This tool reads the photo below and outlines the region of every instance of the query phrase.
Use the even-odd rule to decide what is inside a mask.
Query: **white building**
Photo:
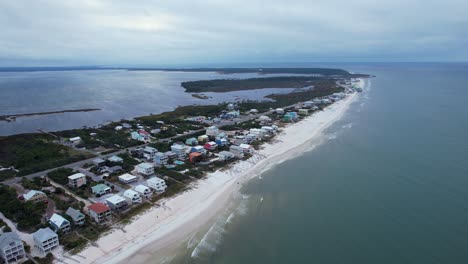
[[[278,108],[274,111],[279,115],[283,115],[285,112],[283,108]]]
[[[25,252],[23,242],[16,233],[12,232],[7,232],[0,235],[0,258],[6,263],[17,263],[21,259],[25,257]]]
[[[219,133],[220,132],[218,127],[214,126],[211,126],[206,129],[206,133],[204,133],[208,136],[214,137],[218,135]]]
[[[145,176],[150,176],[154,174],[154,166],[152,164],[148,163],[140,163],[142,164],[138,164],[135,168],[138,174]]]
[[[169,159],[168,156],[161,152],[157,152],[159,153],[156,153],[153,159],[154,164],[159,167],[167,164]]]
[[[126,199],[125,199],[119,195],[113,195],[105,200],[105,202],[112,210],[119,211],[125,210],[128,206]]]
[[[110,220],[111,218],[111,211],[110,207],[109,207],[103,203],[98,202],[88,206],[88,212],[91,218],[92,218],[96,221],[95,222],[99,224],[104,223]]]
[[[254,148],[251,145],[247,144],[242,144],[238,147],[242,148],[242,149],[244,153],[244,154],[249,153],[250,153],[250,154],[254,152]]]
[[[59,246],[59,242],[58,235],[49,228],[47,227],[48,228],[43,228],[36,231],[36,232],[32,234],[35,245],[43,255],[49,252],[53,249]]]
[[[50,224],[52,228],[55,232],[61,231],[62,233],[66,233],[70,232],[71,229],[70,222],[59,214],[54,213],[51,217],[49,221]]]
[[[30,190],[29,192],[23,195],[25,201],[38,202],[45,202],[47,199],[47,197],[45,193],[41,191],[35,190]]]
[[[122,163],[123,161],[124,160],[120,157],[114,155],[114,156],[109,157],[108,160],[108,161],[116,163]]]
[[[68,181],[69,179],[68,185],[73,188],[77,188],[87,184],[86,176],[82,173],[77,173],[70,176],[68,176]]]
[[[148,160],[152,160],[157,152],[159,151],[155,148],[147,146],[146,145],[143,149],[143,157],[147,159]]]
[[[177,144],[173,144],[171,147],[171,151],[175,153],[176,153],[177,157],[181,160],[185,160],[187,156],[186,149],[185,145]]]
[[[129,204],[134,204],[143,202],[142,201],[142,199],[138,192],[137,192],[133,190],[129,189],[130,190],[126,190],[123,194],[123,197],[126,199]]]
[[[157,177],[153,177],[147,180],[147,184],[149,187],[153,189],[157,192],[164,192],[167,187],[167,186],[164,180]]]
[[[242,147],[235,145],[231,145],[229,151],[235,155],[236,157],[241,158],[244,156],[244,152]]]
[[[81,225],[85,224],[85,215],[78,210],[71,207],[69,207],[66,212],[65,214],[69,216],[73,221],[75,225]]]
[[[220,151],[218,157],[219,155],[220,160],[226,161],[231,159],[235,158],[235,157],[234,153],[227,151]]]
[[[147,186],[140,184],[135,187],[134,190],[142,196],[148,199],[152,197],[152,189]]]
[[[78,144],[82,142],[82,139],[79,137],[73,137],[68,140],[74,145]]]
[[[136,176],[126,173],[125,174],[118,176],[119,181],[125,184],[129,184],[133,182],[136,182],[138,178]]]

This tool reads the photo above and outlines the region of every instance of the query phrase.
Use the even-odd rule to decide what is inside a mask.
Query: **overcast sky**
[[[172,65],[241,63],[355,61],[468,61],[468,0],[393,0],[389,1],[369,0],[236,0],[156,0],[152,1],[106,0],[0,0],[0,66],[24,65],[153,65],[157,66]]]

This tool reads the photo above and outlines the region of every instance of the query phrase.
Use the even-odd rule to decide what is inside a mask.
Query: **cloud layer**
[[[216,63],[350,61],[468,61],[468,15],[468,1],[457,0],[439,1],[425,0],[393,1],[357,0],[346,1],[338,0],[268,0],[202,0],[185,1],[177,0],[142,0],[136,1],[96,0],[65,1],[61,0],[1,0],[0,5],[0,66],[11,64],[22,64],[26,65],[42,63],[56,64],[143,65],[174,65]]]

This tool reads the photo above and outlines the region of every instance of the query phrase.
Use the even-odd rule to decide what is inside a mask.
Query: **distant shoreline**
[[[63,110],[58,111],[40,112],[27,113],[21,114],[1,115],[0,116],[0,121],[12,122],[16,120],[17,118],[22,117],[33,116],[42,115],[46,115],[64,113],[83,112],[85,112],[98,111],[102,109],[94,108],[87,108],[83,109]]]

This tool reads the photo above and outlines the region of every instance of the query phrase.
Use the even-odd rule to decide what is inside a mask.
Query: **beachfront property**
[[[272,120],[270,117],[263,115],[261,116],[257,119],[260,123],[260,124],[264,125],[269,124],[273,121]]]
[[[254,152],[254,148],[251,145],[247,144],[241,144],[238,146],[242,149],[244,154],[251,154]]]
[[[129,204],[134,204],[143,202],[142,201],[142,199],[138,192],[134,191],[135,190],[128,189],[123,193],[123,197],[126,199]]]
[[[74,224],[79,226],[84,224],[85,222],[85,215],[78,210],[71,207],[69,207],[66,212],[65,214],[69,216],[72,220]]]
[[[175,152],[171,151],[167,151],[163,153],[165,154],[164,155],[169,159],[173,160],[177,158],[177,154]]]
[[[77,136],[78,137],[73,137],[68,140],[70,141],[72,145],[76,145],[81,143],[82,141],[81,137]]]
[[[93,159],[92,163],[97,166],[101,166],[105,165],[105,160],[101,158],[95,158],[97,159]]]
[[[94,219],[96,223],[100,224],[111,220],[111,211],[110,207],[109,207],[103,203],[98,202],[91,205],[87,207],[88,209],[88,213],[90,217]]]
[[[220,139],[216,139],[215,141],[218,146],[225,146],[229,145],[229,141],[225,138],[218,138]]]
[[[84,185],[86,185],[87,182],[86,177],[83,173],[77,173],[70,176],[68,176],[68,185],[72,188],[78,188]]]
[[[135,186],[134,190],[142,196],[148,199],[152,197],[152,189],[147,186],[141,184],[136,186]]]
[[[276,108],[275,113],[279,115],[283,115],[285,112],[283,108]]]
[[[117,131],[121,131],[123,128],[123,126],[115,126],[114,130]]]
[[[235,145],[231,145],[229,149],[229,152],[233,153],[236,157],[241,158],[244,156],[244,152],[243,148],[242,148],[239,146]]]
[[[150,176],[154,174],[154,166],[152,164],[148,163],[142,163],[135,166],[137,173],[143,176]]]
[[[12,263],[16,263],[20,260],[26,256],[24,247],[23,242],[16,233],[12,232],[7,232],[0,234],[0,256],[6,264]]]
[[[309,114],[308,110],[306,109],[299,109],[298,112],[299,115],[305,116]]]
[[[217,143],[213,141],[212,141],[205,143],[204,147],[203,145],[204,149],[208,150],[212,150],[211,151],[216,149],[217,147]]]
[[[30,190],[30,191],[23,195],[24,200],[26,201],[30,201],[34,203],[39,202],[43,202],[47,201],[47,197],[45,193],[41,191],[35,190]]]
[[[143,157],[148,160],[152,160],[154,157],[154,156],[158,151],[157,149],[152,147],[146,146],[145,146],[142,151],[143,153]]]
[[[277,126],[262,126],[261,129],[265,131],[269,134],[274,134],[277,130]]]
[[[97,196],[101,196],[111,192],[112,191],[110,187],[104,184],[98,184],[96,185],[91,187],[92,191],[92,193],[96,195]]]
[[[220,152],[219,152],[218,156],[220,160],[225,161],[231,160],[231,159],[235,158],[235,154],[231,152],[227,151],[222,151]]]
[[[190,151],[191,153],[196,152],[202,154],[206,154],[206,151],[203,146],[197,145],[199,146],[196,146],[192,147]]]
[[[162,166],[167,164],[169,159],[167,155],[164,154],[166,153],[159,152],[157,153],[156,153],[153,159],[154,164],[158,167]]]
[[[70,222],[66,219],[60,215],[56,213],[54,213],[49,220],[49,223],[54,231],[57,232],[67,233],[70,232],[71,228]]]
[[[211,126],[207,128],[205,134],[210,137],[216,137],[220,132],[218,127],[214,126]]]
[[[254,128],[253,128],[249,130],[249,134],[253,134],[254,135],[259,139],[263,138],[267,133],[267,131],[262,129]]]
[[[198,140],[195,138],[194,137],[186,139],[185,144],[189,146],[194,146],[198,144]]]
[[[114,195],[106,199],[105,200],[106,205],[111,208],[111,210],[117,211],[121,211],[125,210],[128,206],[126,199],[119,195]]]
[[[125,174],[118,176],[118,178],[120,182],[125,184],[129,184],[133,182],[135,182],[139,179],[136,176],[126,173]]]
[[[183,160],[185,160],[187,156],[186,150],[186,146],[181,144],[173,143],[175,144],[171,145],[171,151],[175,153],[176,153],[178,159]]]
[[[123,159],[120,157],[114,155],[114,156],[109,157],[108,160],[109,161],[115,163],[123,163]]]
[[[46,228],[42,228],[38,230],[32,234],[34,242],[35,242],[35,246],[42,254],[46,254],[51,251],[55,248],[59,246],[59,239],[57,234],[49,228],[48,227]]]
[[[197,139],[199,143],[205,143],[209,140],[209,136],[207,135],[200,135]]]
[[[167,186],[164,180],[160,178],[156,177],[153,177],[147,180],[147,185],[151,188],[157,192],[163,192],[166,190]]]
[[[192,163],[200,162],[202,159],[203,154],[199,152],[193,152],[189,154],[189,161]]]

